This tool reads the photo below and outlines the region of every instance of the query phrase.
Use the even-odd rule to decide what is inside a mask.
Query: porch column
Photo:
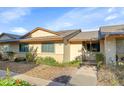
[[[64,50],[63,61],[65,62],[69,62],[70,60],[70,43],[64,42]]]
[[[104,46],[105,44],[105,52],[106,64],[108,64],[112,62],[116,62],[116,39],[115,38],[105,37]]]

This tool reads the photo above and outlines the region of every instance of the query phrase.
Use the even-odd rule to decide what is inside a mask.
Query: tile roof
[[[2,33],[0,36],[6,35],[10,37],[10,38],[17,39],[21,37],[22,36],[18,35],[7,33]]]
[[[92,40],[98,40],[99,38],[99,31],[89,31],[91,32],[87,31],[89,32],[81,32],[69,40],[70,41],[90,41],[88,40],[92,41],[90,40],[94,41]]]
[[[66,30],[55,32],[58,34],[62,37],[65,37],[77,31],[80,31],[80,29],[76,29],[74,30]]]
[[[105,26],[101,26],[100,29],[101,32],[123,32],[124,30],[124,24],[120,24],[122,25],[117,25]]]
[[[46,36],[44,37],[36,37],[23,39],[20,39],[19,42],[41,42],[50,41],[48,42],[53,41],[62,41],[64,39],[62,37],[58,36]]]

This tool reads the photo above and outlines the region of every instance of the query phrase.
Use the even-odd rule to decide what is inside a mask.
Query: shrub
[[[7,53],[6,51],[7,56],[10,61],[14,61],[14,58],[16,53],[12,51],[8,51]]]
[[[26,53],[26,61],[29,62],[34,62],[36,57],[37,57],[37,47],[35,50],[32,46],[29,50],[30,51]]]
[[[80,65],[80,61],[76,60],[70,61],[71,62],[58,63],[54,58],[50,57],[43,57],[45,58],[41,57],[37,57],[35,61],[36,64],[43,64],[53,66],[65,67],[65,66],[78,67]]]
[[[17,80],[13,79],[0,79],[0,86],[29,86],[31,85],[27,82],[22,80],[16,79]]]
[[[53,63],[57,63],[57,62],[54,58],[50,57],[46,57],[42,60],[45,62],[49,64]]]
[[[35,61],[36,64],[44,64],[52,66],[58,65],[57,61],[53,58],[51,57],[43,57],[45,58],[41,57],[37,57]]]
[[[102,66],[103,68],[104,62],[104,55],[102,53],[98,53],[97,55],[96,53],[96,59],[97,67],[99,70]]]
[[[44,62],[42,57],[37,57],[35,61],[36,64],[40,64]]]

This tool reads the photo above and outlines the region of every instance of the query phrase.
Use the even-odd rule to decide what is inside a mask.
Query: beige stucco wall
[[[62,43],[55,43],[55,52],[53,53],[45,53],[41,51],[41,48],[42,44],[29,44],[29,47],[34,47],[35,50],[37,47],[37,52],[38,56],[45,57],[49,56],[55,58],[58,62],[62,63],[60,62],[63,62],[64,46],[64,44]],[[25,52],[19,52],[19,44],[13,43],[14,44],[10,43],[12,44],[6,44],[0,45],[0,52],[2,48],[2,47],[6,45],[9,45],[9,50],[12,51],[16,52],[18,54],[15,56],[20,57],[25,57]]]
[[[70,59],[68,60],[72,61],[76,59],[77,58],[79,58],[81,61],[82,59],[82,52],[84,56],[85,54],[85,58],[83,58],[84,61],[85,59],[88,60],[95,60],[95,56],[97,52],[91,52],[87,51],[86,46],[81,44],[70,44]],[[83,47],[83,52],[82,50]]]
[[[13,39],[5,35],[3,35],[0,39],[0,40],[4,40]]]
[[[71,61],[76,59],[77,57],[81,56],[82,52],[81,53],[82,45],[83,44],[71,44],[70,47],[70,59]]]
[[[42,44],[32,44],[28,45],[31,47],[32,46],[35,48],[37,48],[37,52],[38,56],[45,57],[49,56],[55,58],[58,62],[62,63],[60,62],[63,62],[63,57],[64,51],[63,53],[64,49],[64,44],[62,43],[55,43],[55,52],[53,53],[42,52],[41,48],[42,46]]]
[[[70,60],[70,45],[71,44],[67,43],[65,44],[64,45],[64,54],[63,58],[64,60],[62,61],[66,62],[69,62]]]
[[[39,30],[31,34],[31,37],[38,37],[51,36],[56,36],[56,35],[51,33]]]
[[[61,43],[55,43],[55,50],[54,54],[63,54],[63,45],[65,44]],[[43,44],[29,44],[29,47],[33,47],[35,50],[37,47],[37,53],[43,53],[41,49],[42,45]]]
[[[104,42],[105,44],[105,52],[106,62],[107,64],[113,61],[114,62],[116,62],[116,39],[112,38],[110,38],[106,37]]]

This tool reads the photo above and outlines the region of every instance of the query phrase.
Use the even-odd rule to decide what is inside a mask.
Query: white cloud
[[[112,15],[110,15],[105,18],[105,21],[107,21],[115,19],[119,16],[115,14]]]
[[[4,22],[8,22],[19,19],[22,17],[27,15],[30,14],[30,8],[11,8],[9,9],[8,9],[4,11],[3,10],[0,14],[0,19]]]
[[[80,25],[83,25],[83,22],[88,22],[86,23],[90,22],[96,18],[98,18],[102,16],[102,15],[96,12],[95,12],[91,14],[91,11],[95,10],[97,8],[84,8],[86,9],[82,8],[75,8],[70,11],[66,13],[65,14],[54,21],[50,23],[48,24],[50,25],[46,25],[46,29],[47,28],[55,30],[67,29],[70,28],[68,29],[72,28],[71,29],[76,28],[80,29],[76,26]]]
[[[75,29],[86,29],[84,28],[88,29],[96,27],[97,29],[97,27],[102,25],[109,24],[111,20],[111,23],[117,23],[121,21],[121,23],[124,22],[123,20],[124,12],[123,13],[124,9],[124,8],[118,8],[112,7],[110,8],[75,8],[70,11],[67,12],[58,18],[53,21],[48,23],[47,25],[46,23],[46,28],[54,30]]]
[[[112,7],[108,9],[108,13],[110,13],[114,11],[115,9],[116,8]]]
[[[10,31],[18,34],[24,34],[28,32],[28,30],[22,27],[15,27]]]

